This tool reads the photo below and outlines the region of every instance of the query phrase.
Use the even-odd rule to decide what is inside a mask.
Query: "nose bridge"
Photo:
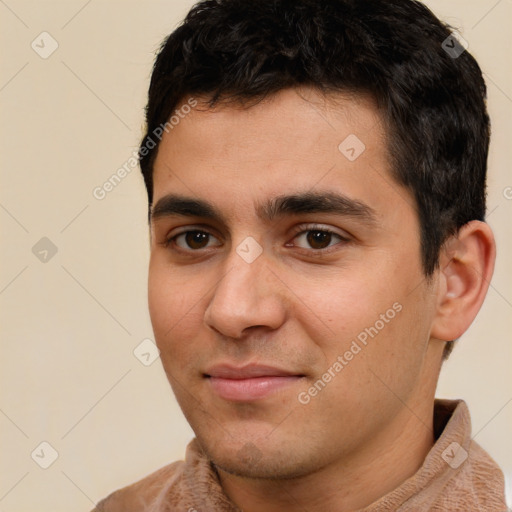
[[[277,329],[284,319],[284,309],[278,280],[269,279],[268,261],[261,248],[257,248],[253,240],[246,239],[232,250],[226,261],[226,272],[214,288],[212,296],[205,313],[205,321],[208,325],[226,336],[234,338],[239,338],[247,327],[261,326]]]

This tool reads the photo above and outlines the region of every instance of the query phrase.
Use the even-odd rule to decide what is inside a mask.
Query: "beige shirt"
[[[419,470],[397,488],[358,512],[422,512],[426,511],[507,512],[504,491],[504,477],[496,463],[471,437],[471,426],[468,408],[463,401],[436,400],[434,410],[434,425],[436,441]],[[166,466],[138,482],[115,492],[99,503],[93,512],[241,512],[224,493],[215,470],[194,439],[187,447],[186,459]]]

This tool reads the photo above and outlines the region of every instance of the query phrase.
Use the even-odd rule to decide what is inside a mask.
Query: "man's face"
[[[429,348],[429,335],[435,312],[435,285],[426,283],[421,266],[419,223],[411,194],[395,182],[391,175],[383,124],[372,101],[360,96],[336,96],[334,103],[307,89],[307,101],[294,90],[284,91],[252,107],[227,106],[193,111],[163,137],[155,164],[149,293],[150,313],[162,362],[180,406],[206,452],[221,469],[245,476],[279,478],[304,475],[341,460],[348,464],[367,450],[377,457],[379,450],[404,429],[423,428],[423,405],[434,391],[438,365]]]

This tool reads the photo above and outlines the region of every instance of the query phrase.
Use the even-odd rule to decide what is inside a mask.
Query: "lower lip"
[[[300,380],[301,376],[264,376],[244,379],[231,379],[216,377],[209,377],[208,379],[214,391],[222,398],[226,400],[237,401],[250,401],[264,398],[273,393]]]

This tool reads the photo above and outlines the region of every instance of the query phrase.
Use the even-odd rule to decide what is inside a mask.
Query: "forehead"
[[[184,115],[171,117],[177,125],[172,125],[162,140],[163,147],[172,138],[176,143],[175,149],[185,150],[192,144],[198,157],[225,152],[236,144],[239,150],[238,155],[246,160],[252,156],[251,152],[261,152],[262,147],[266,151],[260,155],[280,159],[285,155],[289,158],[294,155],[299,159],[308,154],[314,157],[325,148],[318,145],[324,143],[332,145],[332,139],[341,141],[350,130],[357,131],[360,138],[373,145],[375,135],[384,135],[381,120],[381,116],[376,103],[370,95],[351,93],[323,94],[311,88],[293,89],[283,90],[264,99],[247,103],[223,101],[211,108],[206,97],[194,98],[198,105]],[[181,105],[191,102],[189,98],[183,101]],[[231,158],[237,156],[232,153]]]
[[[355,199],[363,199],[377,205],[396,196],[408,199],[406,191],[396,183],[391,174],[386,131],[375,102],[368,96],[356,94],[331,94],[327,96],[310,89],[288,89],[250,106],[237,104],[221,104],[212,109],[199,97],[197,105],[163,136],[154,167],[154,203],[166,194],[175,193],[202,198],[240,208],[251,202],[255,205],[270,198],[292,193],[302,193],[317,189],[337,191]]]

